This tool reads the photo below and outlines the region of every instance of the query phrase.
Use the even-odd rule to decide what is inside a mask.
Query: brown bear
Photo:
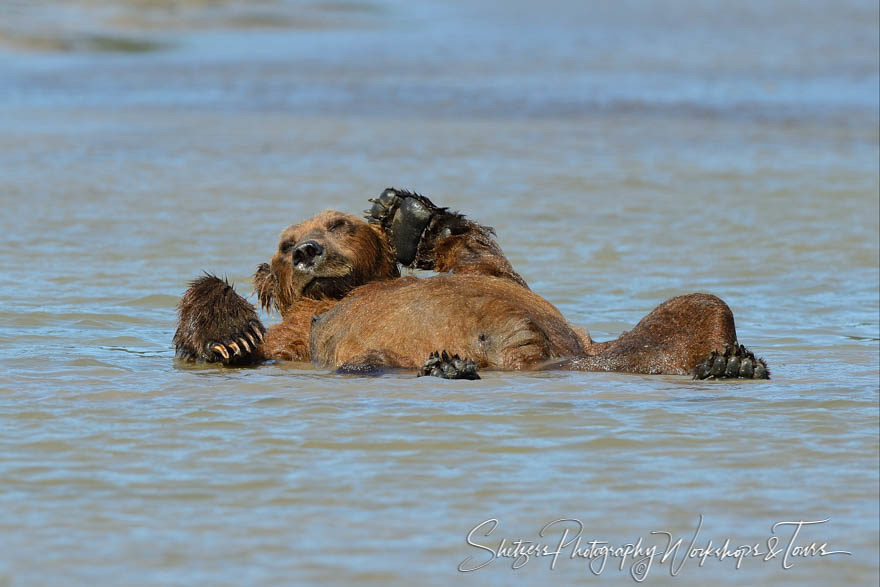
[[[673,298],[658,306],[632,330],[609,342],[594,342],[586,332],[573,328],[553,305],[533,292],[500,251],[492,229],[438,206],[420,194],[389,188],[373,201],[366,220],[331,210],[284,229],[272,260],[257,267],[253,286],[263,309],[277,308],[283,321],[265,330],[254,308],[225,281],[208,274],[195,280],[180,302],[178,328],[173,338],[178,358],[243,366],[267,360],[309,361],[347,373],[373,373],[389,368],[418,370],[421,374],[452,378],[478,378],[477,369],[523,370],[556,369],[680,375],[691,374],[696,378],[770,378],[766,363],[737,343],[733,314],[724,302],[713,295],[697,293]],[[397,264],[438,272],[429,278],[401,277]]]

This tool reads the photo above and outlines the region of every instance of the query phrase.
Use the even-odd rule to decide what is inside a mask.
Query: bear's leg
[[[652,374],[692,375],[696,378],[769,378],[769,372],[763,360],[755,358],[747,349],[738,345],[733,315],[728,306],[716,296],[697,293],[677,297],[663,303],[641,320],[634,329],[623,334],[616,340],[593,344],[588,355],[561,363],[559,367],[590,371],[610,371]]]
[[[394,353],[389,351],[369,350],[347,361],[337,368],[335,373],[342,375],[373,376],[378,376],[391,370],[400,368],[403,364],[402,359]]]
[[[173,339],[177,357],[187,360],[221,363],[231,365],[253,364],[265,360],[262,350],[265,330],[259,319],[253,306],[236,293],[229,283],[215,276],[206,275],[193,281],[181,300],[178,309],[178,326]]]
[[[407,368],[407,362],[393,352],[372,350],[351,359],[336,369],[335,373],[343,375],[372,376],[382,375],[390,370]],[[472,361],[460,358],[457,354],[451,356],[445,351],[432,353],[424,364],[419,370],[418,376],[432,376],[449,379],[463,379],[476,380],[480,378],[477,372],[476,364]]]
[[[378,198],[369,200],[374,204],[367,213],[368,221],[381,226],[388,235],[398,260],[402,265],[441,272],[453,272],[461,274],[478,274],[506,278],[526,287],[526,283],[512,267],[495,240],[493,229],[468,220],[462,215],[434,205],[428,198],[408,191],[388,188]]]

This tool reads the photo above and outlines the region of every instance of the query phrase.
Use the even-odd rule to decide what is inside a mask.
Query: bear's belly
[[[326,367],[338,367],[370,352],[377,352],[393,358],[397,367],[418,369],[433,351],[445,350],[476,362],[479,368],[512,369],[534,368],[544,362],[583,355],[584,351],[580,338],[554,306],[524,287],[505,279],[475,275],[444,274],[424,279],[408,278],[360,287],[313,322],[310,334],[310,351],[313,362]]]

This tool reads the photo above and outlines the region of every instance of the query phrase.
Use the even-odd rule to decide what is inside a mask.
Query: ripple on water
[[[179,297],[170,295],[160,294],[153,294],[130,299],[119,302],[124,306],[144,308],[175,308],[179,301]]]

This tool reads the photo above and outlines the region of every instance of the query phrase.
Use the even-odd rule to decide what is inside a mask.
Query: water
[[[0,585],[65,584],[513,583],[594,581],[585,560],[534,556],[518,571],[504,558],[470,574],[456,568],[487,561],[488,551],[466,544],[468,531],[494,517],[500,526],[476,542],[496,548],[502,538],[558,543],[561,530],[540,538],[541,526],[563,517],[581,520],[587,540],[664,545],[662,530],[688,545],[703,515],[697,543],[766,544],[775,522],[830,520],[801,530],[797,543],[853,553],[798,559],[785,571],[780,558],[688,560],[675,578],[656,560],[647,578],[653,584],[875,584],[878,577],[878,399],[880,329],[878,218],[878,11],[874,2],[575,2],[313,3],[99,2],[33,3],[0,1],[0,260]],[[769,361],[771,382],[706,383],[683,378],[571,373],[486,373],[480,382],[448,382],[399,374],[376,379],[340,378],[306,364],[274,364],[238,370],[182,364],[173,359],[174,306],[189,280],[203,270],[226,274],[246,294],[255,264],[268,259],[284,226],[329,207],[356,212],[387,185],[411,187],[496,228],[502,247],[529,284],[599,340],[615,337],[667,297],[690,291],[716,292],[734,308],[740,338]],[[611,559],[600,578],[630,585],[630,564]],[[784,547],[791,528],[776,528]]]

